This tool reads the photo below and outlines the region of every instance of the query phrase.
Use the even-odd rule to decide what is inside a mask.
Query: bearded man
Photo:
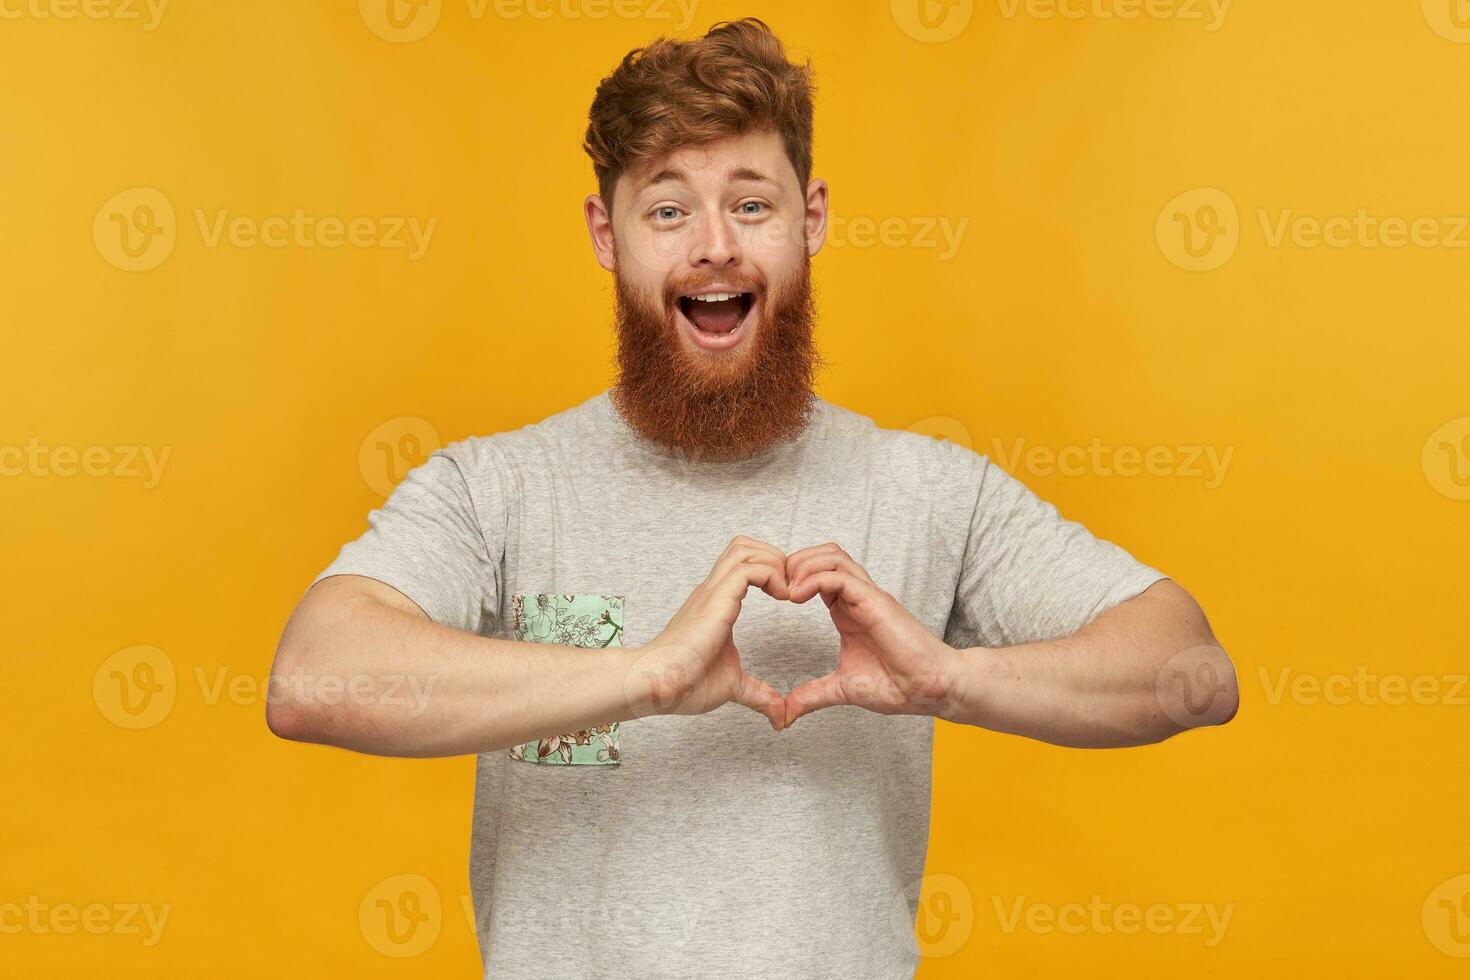
[[[513,977],[912,977],[919,960],[914,923],[928,840],[932,743],[935,718],[1068,746],[1141,745],[1231,718],[1237,707],[1235,672],[1195,601],[1163,574],[1069,520],[983,456],[955,444],[885,427],[817,396],[811,263],[827,233],[828,184],[812,177],[812,75],[758,19],[721,23],[694,41],[660,40],[630,53],[596,90],[585,141],[599,187],[583,204],[595,259],[615,277],[618,379],[607,390],[532,425],[449,444],[416,467],[309,588],[283,631],[272,678],[291,692],[290,676],[408,676],[427,699],[272,700],[266,721],[280,737],[393,756],[478,755],[469,873],[486,975]]]

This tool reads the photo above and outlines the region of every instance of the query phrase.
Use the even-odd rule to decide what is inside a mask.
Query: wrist
[[[688,703],[696,686],[697,673],[687,659],[674,656],[667,647],[646,645],[627,649],[625,693],[630,709],[636,717],[655,715],[689,714]]]
[[[966,648],[946,647],[948,655],[943,658],[943,694],[936,717],[955,723],[977,725],[986,710],[986,697],[996,689],[995,679],[1003,668],[1004,656],[999,649],[978,646]]]

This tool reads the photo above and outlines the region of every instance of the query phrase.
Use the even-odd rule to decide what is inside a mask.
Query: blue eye
[[[654,210],[655,216],[667,220],[673,220],[678,215],[678,209],[672,206],[662,206]],[[666,215],[665,212],[673,212]]]
[[[761,201],[752,200],[744,202],[740,205],[742,209],[752,205],[756,206],[758,208],[763,209],[767,206]],[[755,214],[760,213],[759,211],[744,211],[745,214]]]

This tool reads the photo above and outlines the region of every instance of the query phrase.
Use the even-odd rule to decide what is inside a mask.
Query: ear
[[[815,256],[824,243],[828,216],[828,186],[824,179],[814,179],[808,183],[805,202],[805,226],[807,249],[810,256]]]
[[[589,194],[584,202],[584,215],[598,264],[606,271],[613,272],[615,267],[614,236],[610,211],[600,194]]]

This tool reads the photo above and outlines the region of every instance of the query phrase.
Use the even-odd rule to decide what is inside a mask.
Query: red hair
[[[615,182],[625,172],[682,146],[696,145],[757,130],[772,129],[779,135],[804,192],[812,167],[813,91],[811,63],[788,63],[782,43],[762,20],[749,17],[715,24],[702,38],[684,41],[661,37],[628,53],[617,68],[600,82],[590,110],[584,148],[592,160],[601,195],[610,210]]]

